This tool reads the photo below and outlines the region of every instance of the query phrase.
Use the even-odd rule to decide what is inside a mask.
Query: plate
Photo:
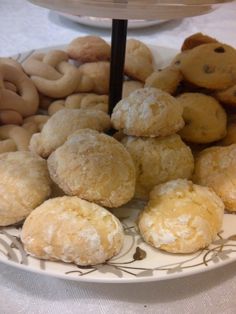
[[[96,27],[99,28],[106,28],[110,29],[112,26],[112,20],[108,18],[102,18],[83,16],[78,16],[64,13],[56,11],[57,14],[70,20],[83,25]],[[161,24],[167,21],[168,20],[129,20],[128,24],[128,28],[130,29],[134,29],[143,28],[156,25]]]
[[[60,0],[28,0],[29,2],[46,8],[74,15],[91,16],[104,18],[127,19],[153,19],[176,19],[209,13],[221,4],[226,2],[230,2],[233,0],[184,0],[180,1],[172,0],[168,1],[162,0],[155,1],[129,0],[88,0],[66,0],[68,1]]]
[[[83,267],[68,263],[46,261],[37,259],[30,256],[24,251],[20,238],[21,226],[3,227],[0,228],[0,262],[28,271],[41,274],[69,280],[88,282],[109,283],[129,283],[146,282],[166,280],[197,274],[223,266],[236,261],[236,214],[224,214],[223,228],[213,243],[207,248],[192,254],[170,254],[154,248],[145,243],[137,232],[135,222],[140,211],[145,205],[144,201],[134,200],[129,203],[117,209],[111,210],[115,215],[120,218],[124,228],[125,236],[125,243],[120,254],[103,264],[89,267]],[[176,54],[176,50],[163,47],[148,46],[152,50],[157,68],[160,68],[168,64]],[[13,57],[21,62],[30,56],[35,50],[25,53],[21,53]],[[64,46],[40,49],[39,51],[44,52],[53,49],[64,49]]]

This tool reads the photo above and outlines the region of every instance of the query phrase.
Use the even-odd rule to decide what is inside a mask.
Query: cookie
[[[227,118],[226,114],[224,110],[217,100],[210,96],[205,95],[200,93],[185,93],[177,97],[179,102],[183,107],[183,118],[185,122],[185,127],[178,132],[184,140],[195,143],[210,143],[222,139],[226,134],[226,130]]]
[[[111,51],[110,45],[105,41],[101,38],[96,36],[83,36],[85,37],[80,37],[75,39],[68,45],[67,50],[69,57],[81,63],[92,62],[103,61],[107,61],[110,59]]]
[[[228,105],[234,108],[236,108],[236,85],[232,85],[234,86],[230,87],[227,89],[219,91],[217,91],[214,93],[214,97],[219,101],[225,105]]]
[[[196,47],[192,49],[181,58],[181,63],[180,67],[182,74],[183,72],[184,79],[198,86],[215,90],[218,89],[225,89],[230,87],[235,84],[236,80],[236,50],[228,45],[217,43],[212,43],[208,44],[204,44]]]
[[[222,226],[224,210],[224,205],[220,198],[209,188],[194,184],[190,181],[178,179],[156,186],[152,191],[150,195],[150,199],[146,207],[139,217],[138,223],[139,231],[145,242],[159,249],[172,253],[192,253],[208,246],[216,237]]]
[[[118,207],[128,202],[134,195],[136,177],[134,164],[130,155],[126,150],[123,145],[113,138],[105,134],[100,133],[94,130],[87,129],[83,129],[72,134],[64,144],[52,153],[48,159],[48,167],[52,180],[68,195],[75,195],[79,197],[106,207]]]
[[[136,90],[127,97],[118,102],[114,109],[111,117],[112,123],[115,129],[119,130],[128,135],[150,137],[165,136],[170,135],[178,131],[185,125],[182,116],[183,108],[174,97],[163,91],[155,88],[147,87],[147,88]]]
[[[118,254],[122,247],[124,239],[123,229],[121,224],[117,218],[105,209],[97,205],[75,197],[65,196],[48,200],[34,210],[26,220],[22,229],[21,238],[26,252],[35,257],[42,259],[60,261],[68,263],[73,263],[84,266],[100,264]]]
[[[122,98],[126,98],[127,97],[133,92],[136,90],[144,87],[144,84],[142,82],[133,80],[128,80],[130,81],[124,81],[123,83]]]
[[[151,50],[143,43],[141,41],[134,39],[128,39],[127,42],[126,47],[125,64],[124,71],[127,76],[133,79],[141,81],[141,82],[145,82],[146,78],[154,71],[153,62],[153,58]]]
[[[42,203],[50,196],[52,181],[50,179],[46,161],[31,152],[21,151],[16,152],[12,152],[0,154],[0,173],[1,177],[0,184],[0,226],[7,226],[21,221],[29,215],[31,211]]]
[[[176,91],[178,86],[182,80],[183,78],[182,74],[178,68],[170,66],[158,71],[154,71],[146,80],[145,83],[145,87],[154,87],[162,90],[170,94],[174,94]]]
[[[110,117],[105,113],[99,110],[95,110],[75,109],[62,109],[57,112],[53,115],[50,118],[44,125],[40,133],[35,133],[32,137],[30,141],[29,149],[42,157],[47,158],[53,151],[64,143],[67,139],[67,137],[77,130],[80,129],[87,128],[96,129],[99,131],[109,130],[110,126]]]
[[[183,43],[181,49],[183,51],[195,48],[196,47],[203,44],[213,43],[217,43],[219,42],[215,39],[207,35],[203,34],[200,32],[198,32],[186,38]]]
[[[190,178],[194,168],[194,160],[190,148],[184,144],[179,135],[175,134],[161,138],[146,138],[126,136],[121,141],[132,157],[136,168],[136,180],[135,197],[143,199],[147,199],[151,190],[152,190],[155,185],[171,180],[179,178]]]
[[[214,147],[208,148],[202,151],[198,156],[196,160],[195,166],[195,170],[193,176],[193,180],[198,184],[206,186],[212,188],[215,192],[223,201],[227,210],[229,211],[236,212],[236,165],[235,161],[236,151],[236,144],[232,144],[232,145],[224,147]]]

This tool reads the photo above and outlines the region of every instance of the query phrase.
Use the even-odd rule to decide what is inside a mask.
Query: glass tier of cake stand
[[[112,19],[111,45],[112,49],[111,56],[110,84],[109,101],[109,112],[111,113],[117,102],[121,99],[123,80],[123,74],[125,54],[128,19],[144,19],[148,20],[153,19],[177,19],[205,14],[211,12],[215,7],[227,2],[232,2],[232,0],[220,0],[216,1],[210,0],[145,0],[147,1],[139,0],[28,0],[37,5],[50,9],[74,15],[79,15],[108,18]]]

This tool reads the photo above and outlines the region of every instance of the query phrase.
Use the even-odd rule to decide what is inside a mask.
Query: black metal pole
[[[126,46],[127,30],[128,20],[122,20],[112,19],[112,27],[111,50],[111,58],[110,75],[109,98],[109,114],[111,114],[113,109],[122,96],[122,90],[124,71],[125,52]]]

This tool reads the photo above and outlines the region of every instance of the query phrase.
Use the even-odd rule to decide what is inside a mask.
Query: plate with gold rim
[[[134,200],[119,208],[111,211],[121,220],[123,225],[125,234],[125,241],[121,252],[110,260],[100,265],[84,267],[68,263],[40,260],[29,255],[25,252],[20,239],[21,226],[0,227],[0,262],[23,270],[54,277],[82,282],[113,283],[129,283],[159,281],[188,276],[201,273],[221,267],[236,261],[236,214],[225,213],[223,223],[222,229],[213,243],[208,247],[203,250],[190,254],[172,254],[156,249],[145,243],[139,234],[135,223],[139,213],[145,206],[144,202],[138,200]],[[161,68],[168,64],[178,52],[173,49],[149,45],[154,57],[156,68]],[[36,50],[34,50],[11,57],[22,62],[30,56]],[[37,51],[48,51],[54,49],[64,49],[65,46],[43,48]]]

